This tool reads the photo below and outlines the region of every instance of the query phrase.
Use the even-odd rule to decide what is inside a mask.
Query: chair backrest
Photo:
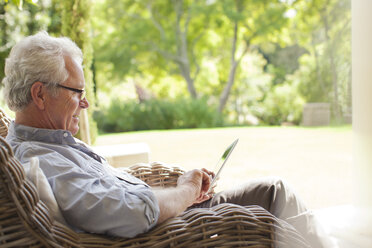
[[[6,114],[3,110],[3,109],[0,108],[0,136],[2,137],[6,137],[6,136],[8,132],[8,127],[11,121],[11,120]]]
[[[12,149],[2,137],[0,137],[0,189],[1,213],[0,224],[1,238],[0,243],[7,247],[32,246],[62,247],[61,243],[56,236],[55,224],[50,217],[48,208],[39,198],[38,194],[34,185],[27,180],[23,167],[14,156]]]

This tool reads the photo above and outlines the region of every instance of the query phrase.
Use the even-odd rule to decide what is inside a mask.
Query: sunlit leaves
[[[23,0],[11,0],[10,2],[14,4],[21,10],[23,9],[23,2],[24,4]],[[26,2],[30,4],[37,5],[38,0],[25,0]],[[5,0],[5,3],[8,3],[8,0]]]

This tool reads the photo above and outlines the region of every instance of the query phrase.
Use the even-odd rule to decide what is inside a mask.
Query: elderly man
[[[33,157],[38,156],[40,163],[40,167],[47,177],[64,218],[69,225],[77,230],[106,234],[123,237],[133,237],[138,234],[146,232],[157,224],[171,217],[176,216],[190,207],[209,207],[225,202],[243,205],[260,205],[276,216],[289,222],[303,234],[314,247],[321,247],[313,221],[303,204],[287,186],[280,180],[253,181],[237,189],[219,193],[214,195],[207,194],[212,173],[204,169],[190,171],[179,177],[176,188],[156,189],[150,187],[140,180],[125,173],[119,174],[112,170],[103,158],[96,154],[83,143],[72,136],[78,132],[80,111],[90,106],[85,96],[85,82],[82,67],[82,52],[69,38],[52,38],[45,31],[24,39],[14,46],[6,61],[5,74],[3,81],[5,98],[9,107],[16,113],[15,121],[10,125],[7,140],[13,148],[16,156],[21,162],[27,162]]]

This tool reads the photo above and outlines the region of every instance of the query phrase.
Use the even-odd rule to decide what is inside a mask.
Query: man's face
[[[58,87],[58,92],[57,97],[50,97],[49,102],[46,106],[46,112],[49,125],[52,129],[57,129],[68,130],[74,135],[78,132],[79,128],[79,121],[80,111],[84,108],[88,108],[89,104],[86,98],[81,99],[81,93],[73,91],[73,90],[61,87]],[[60,84],[61,86],[68,87],[74,89],[81,90],[85,88],[85,83],[83,71],[81,67],[77,64],[69,57],[65,57],[65,62],[67,71],[69,72],[69,76],[66,81]]]

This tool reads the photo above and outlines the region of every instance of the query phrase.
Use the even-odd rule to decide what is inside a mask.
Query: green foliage
[[[304,98],[308,102],[329,102],[331,98],[332,87],[331,83],[331,79],[329,73],[329,64],[323,62],[324,67],[318,69],[313,57],[308,55],[304,55],[300,60],[301,66],[297,72],[294,75],[299,82],[299,92]]]
[[[292,34],[299,41],[300,45],[306,48],[310,53],[302,57],[300,61],[301,66],[299,70],[295,75],[300,83],[299,93],[309,102],[330,102],[332,113],[334,118],[340,120],[344,114],[351,115],[351,10],[351,0],[319,0],[315,1],[299,1],[297,5],[298,14],[294,20],[293,26],[298,32]]]
[[[183,125],[173,119],[181,118],[168,106],[184,99],[186,106],[192,106],[191,100],[185,100],[184,96],[189,95],[189,85],[194,85],[198,96],[204,96],[218,106],[221,94],[230,81],[234,81],[223,114],[239,124],[244,124],[247,116],[257,115],[263,123],[276,124],[285,121],[299,123],[301,102],[330,102],[334,110],[341,109],[342,113],[351,113],[351,91],[350,0],[298,0],[294,1],[262,0],[224,0],[210,1],[188,0],[179,1],[115,0],[94,1],[90,0],[71,1],[55,0],[39,0],[36,7],[23,0],[23,11],[17,8],[22,1],[8,0],[8,4],[0,0],[0,67],[3,68],[4,60],[10,49],[19,38],[43,29],[57,36],[62,33],[70,37],[83,49],[85,69],[89,69],[94,55],[89,44],[93,43],[98,95],[106,91],[108,100],[119,94],[113,90],[127,82],[140,85],[163,102],[155,101],[151,106],[141,103],[143,109],[156,113],[157,118],[149,120],[124,113],[132,129],[135,118],[143,120],[135,126],[142,128],[149,126],[147,122],[156,123],[159,128],[178,128]],[[91,110],[95,107],[92,89],[92,76],[90,70],[85,70],[88,94]],[[135,104],[125,103],[125,109],[130,109],[131,113],[141,112]],[[111,125],[116,127],[115,120],[119,114],[113,111]],[[95,116],[110,117],[102,114],[109,108],[102,108]],[[189,114],[188,126],[199,126],[190,124],[193,114]],[[124,128],[126,123],[122,119],[121,124]],[[235,23],[237,32],[234,37]],[[182,106],[176,109],[186,109]]]
[[[12,0],[9,2],[15,4],[21,11],[23,8],[23,0]],[[24,0],[28,3],[34,5],[36,5],[36,3],[35,3],[31,0]],[[5,3],[8,3],[8,0],[4,0]]]
[[[103,132],[117,132],[142,130],[161,129],[192,128],[204,128],[224,125],[222,118],[215,107],[209,106],[205,98],[198,99],[180,98],[173,101],[163,100],[150,100],[140,103],[134,100],[128,101],[122,101],[118,99],[113,100],[108,108],[100,110],[95,112],[94,117],[97,123],[99,130]]]
[[[283,83],[285,80],[287,75],[294,73],[299,67],[299,58],[308,51],[302,47],[297,44],[284,47],[281,47],[277,44],[261,44],[259,50],[267,61],[267,65],[264,68],[266,72],[270,73],[274,76],[272,84],[274,85]]]
[[[36,5],[31,1],[22,2],[24,1],[0,1],[0,82],[4,75],[4,70],[5,60],[9,53],[12,46],[22,37],[34,34],[40,30],[47,30],[49,22],[48,14],[44,11],[49,7],[45,0],[40,0],[38,5]]]
[[[194,95],[192,91],[193,86],[198,96],[207,95],[219,98],[227,84],[235,84],[234,79],[238,77],[241,72],[239,65],[240,59],[247,54],[248,48],[254,49],[254,45],[259,44],[263,41],[278,41],[282,29],[289,21],[283,16],[288,6],[280,1],[267,0],[263,1],[247,0],[238,0],[202,1],[195,0],[179,1],[150,1],[109,0],[97,5],[95,15],[106,20],[105,26],[97,18],[94,22],[96,38],[94,43],[99,71],[105,70],[105,74],[111,82],[122,82],[124,78],[130,78],[147,77],[147,87],[152,89],[157,96],[162,93],[161,87],[156,87],[166,78],[172,77],[175,85],[184,90],[184,94]],[[234,35],[234,27],[236,23],[238,27],[236,41]],[[104,65],[110,64],[109,73]]]
[[[299,124],[301,120],[304,101],[299,95],[295,87],[291,86],[289,83],[274,86],[272,90],[268,93],[264,101],[253,107],[253,113],[259,118],[266,124],[273,125],[280,125],[284,122],[290,122],[294,124]]]

